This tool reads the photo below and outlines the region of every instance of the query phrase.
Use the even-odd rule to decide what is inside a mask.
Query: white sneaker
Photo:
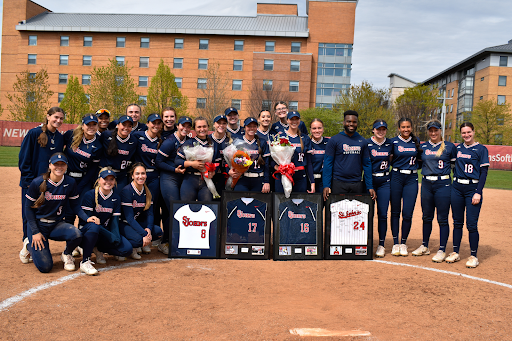
[[[142,249],[143,248],[139,247],[135,249],[138,254],[141,254],[142,253]]]
[[[476,268],[479,264],[478,258],[474,256],[470,256],[468,259],[468,261],[466,263],[466,267],[469,268]]]
[[[434,257],[432,259],[433,262],[440,263],[444,261],[446,257],[446,253],[444,251],[440,250],[434,255]]]
[[[375,255],[375,256],[379,258],[383,258],[385,255],[385,248],[383,246],[379,245],[378,245]]]
[[[138,260],[142,258],[137,252],[135,248],[134,248],[131,255],[131,258],[134,259]]]
[[[115,256],[115,259],[118,261],[125,261],[126,259],[126,257],[119,256]]]
[[[101,264],[106,264],[106,261],[104,257],[102,252],[100,252],[95,246],[93,249],[93,253],[95,254],[96,258],[96,263]]]
[[[160,243],[157,248],[159,249],[157,250],[163,253],[163,254],[168,255],[169,253],[169,243]]]
[[[429,248],[424,246],[425,245],[421,245],[421,246],[417,248],[417,249],[412,252],[412,255],[415,256],[429,255],[430,253],[430,252]]]
[[[149,245],[142,247],[142,252],[146,254],[147,254],[151,253],[151,249],[150,245]]]
[[[88,275],[94,275],[98,274],[98,272],[93,266],[94,263],[89,259],[88,261],[84,262],[80,262],[80,271]]]
[[[400,244],[394,244],[392,248],[392,250],[391,254],[394,256],[400,256]]]
[[[22,263],[25,264],[29,263],[31,260],[30,252],[29,252],[27,247],[29,242],[28,237],[24,239],[22,248],[19,253],[19,257]]]
[[[83,256],[83,250],[80,246],[76,247],[73,251],[71,255],[74,257],[81,256]]]
[[[460,261],[460,257],[458,253],[454,252],[453,252],[449,254],[448,257],[445,258],[445,262],[448,263],[453,263],[459,261]]]
[[[76,269],[73,256],[71,255],[67,255],[63,253],[61,255],[61,260],[63,261],[64,265],[64,269],[68,271],[73,271]]]
[[[408,253],[406,244],[400,244],[400,255],[405,257],[408,256]]]

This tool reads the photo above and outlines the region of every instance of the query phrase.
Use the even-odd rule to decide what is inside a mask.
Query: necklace
[[[46,131],[50,138],[51,143],[54,144],[55,144],[55,140],[54,140],[56,132],[56,130],[53,134],[48,130]]]

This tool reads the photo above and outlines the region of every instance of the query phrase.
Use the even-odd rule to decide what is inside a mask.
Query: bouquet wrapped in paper
[[[296,170],[305,169],[301,166],[297,168],[291,161],[293,156],[295,152],[295,147],[292,146],[287,138],[276,135],[273,140],[270,144],[270,150],[271,156],[275,162],[279,165],[279,169],[273,174],[274,179],[278,180],[275,173],[281,173],[281,181],[283,186],[285,197],[289,198],[294,183],[293,176]]]
[[[241,174],[245,173],[254,162],[244,148],[245,142],[236,138],[234,142],[224,149],[223,154],[227,164],[233,169],[237,170]],[[226,190],[230,190],[234,188],[239,179],[239,178],[234,179],[230,176],[226,183]]]
[[[212,163],[214,152],[214,148],[211,146],[203,146],[199,144],[195,144],[194,146],[184,146],[183,149],[184,154],[187,161],[200,161],[205,162],[205,171],[201,172],[201,176],[203,177],[208,188],[212,194],[214,198],[221,198],[217,191],[213,182],[212,179],[208,178],[208,172],[214,172],[219,165],[218,163]]]

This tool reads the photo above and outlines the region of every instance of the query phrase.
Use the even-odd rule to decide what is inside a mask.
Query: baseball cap
[[[251,123],[255,123],[258,124],[257,120],[256,119],[252,117],[247,117],[249,118],[246,118],[244,122],[244,126],[246,126]]]
[[[111,175],[115,177],[116,179],[116,173],[113,171],[109,169],[108,169],[101,171],[99,174],[99,178],[101,178],[105,179],[106,177]]]
[[[213,122],[214,120],[214,123],[219,121],[219,120],[223,119],[227,121],[227,117],[226,116],[221,114],[222,115],[218,115],[214,118]]]
[[[179,124],[184,125],[182,124],[188,123],[192,124],[192,122],[191,118],[184,116],[179,118],[178,123]]]
[[[148,123],[151,122],[155,121],[156,120],[162,120],[161,116],[160,115],[156,113],[153,113],[148,116]]]
[[[103,114],[107,114],[110,118],[110,111],[106,109],[101,109],[97,110],[95,114],[98,116],[101,116]]]
[[[121,123],[121,124],[128,121],[132,123],[133,125],[133,119],[130,117],[126,115],[121,116],[118,120],[118,124]]]
[[[91,122],[95,122],[98,123],[98,119],[97,116],[93,115],[94,114],[90,114],[83,117],[82,122],[83,124],[87,124]]]
[[[433,122],[429,122],[427,126],[427,130],[428,130],[433,127],[433,128],[440,129],[442,128],[441,123],[437,121],[431,121]]]
[[[225,116],[229,115],[229,114],[234,112],[235,113],[238,115],[238,113],[237,109],[233,107],[230,107],[225,110],[224,115],[227,115]]]
[[[373,129],[377,129],[381,127],[385,127],[387,129],[388,127],[386,122],[382,120],[378,120],[380,121],[375,122],[373,126]]]
[[[67,164],[68,164],[68,160],[67,160],[66,156],[60,153],[56,153],[50,157],[49,163],[54,164],[61,161],[66,163]]]
[[[287,119],[290,119],[294,117],[298,117],[300,120],[300,116],[299,112],[295,111],[290,111],[292,112],[288,112],[287,117]]]

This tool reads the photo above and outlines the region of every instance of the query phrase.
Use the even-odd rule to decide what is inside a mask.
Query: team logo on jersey
[[[142,151],[144,152],[148,152],[156,154],[158,153],[158,150],[154,149],[153,149],[149,147],[145,144],[143,144],[141,148]]]
[[[237,217],[240,218],[255,218],[255,214],[247,213],[245,213],[241,210],[237,210]]]
[[[386,151],[387,152],[377,152],[376,150],[372,150],[371,152],[372,156],[376,157],[380,156],[384,156],[385,157],[389,155],[390,154]]]
[[[338,213],[338,217],[341,219],[343,219],[359,215],[363,214],[362,213],[361,211],[355,211],[351,210],[353,211],[347,211],[346,213],[340,212]]]
[[[288,218],[291,219],[306,219],[306,214],[296,214],[291,211],[288,211]]]
[[[77,148],[75,152],[80,155],[85,156],[83,157],[90,158],[91,156],[91,154],[81,150],[80,148]]]
[[[425,149],[425,154],[428,155],[436,155],[437,153],[437,151],[433,151],[428,149],[426,151]]]
[[[48,191],[46,191],[45,194],[45,200],[64,200],[66,199],[66,195],[54,195]]]
[[[458,151],[457,156],[457,158],[462,158],[471,159],[471,155],[467,154],[464,154],[460,151]]]
[[[313,154],[325,154],[325,150],[317,150],[313,149],[311,152]]]
[[[138,201],[134,200],[132,204],[132,207],[135,208],[140,207],[138,208],[142,207],[145,207],[146,203],[139,203]]]
[[[189,218],[185,216],[184,216],[182,220],[183,225],[186,226],[208,226],[207,222],[205,221],[196,221],[192,220]]]
[[[129,155],[129,151],[124,150],[120,149],[118,149],[118,154],[125,155]]]
[[[398,146],[398,151],[401,152],[416,152],[416,148],[407,148],[402,146]]]
[[[343,144],[343,150],[345,154],[360,154],[361,150],[361,146],[351,146],[347,144]]]
[[[101,205],[97,205],[95,209],[96,212],[101,213],[99,212],[111,213],[113,212],[113,208],[103,207]]]

